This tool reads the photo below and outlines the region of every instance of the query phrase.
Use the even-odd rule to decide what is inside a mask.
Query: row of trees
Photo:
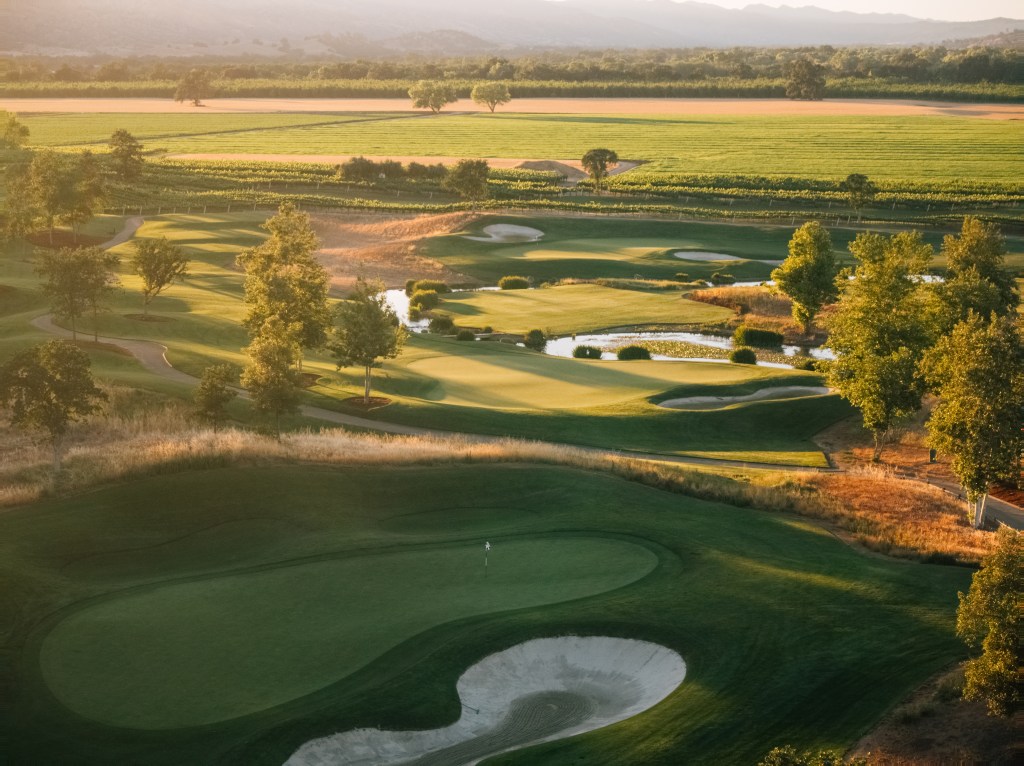
[[[1017,478],[1024,445],[1024,350],[1016,318],[1020,298],[1013,277],[1004,269],[1005,243],[996,226],[968,216],[959,234],[945,237],[942,252],[948,265],[945,280],[934,285],[923,278],[935,253],[918,232],[902,232],[889,236],[861,232],[849,247],[858,264],[852,273],[839,271],[828,232],[814,221],[797,230],[789,245],[789,257],[772,275],[780,290],[792,298],[794,318],[806,331],[824,305],[837,301],[833,313],[827,318],[828,345],[838,357],[829,366],[829,382],[862,413],[865,427],[875,434],[875,460],[880,458],[889,433],[921,408],[926,392],[940,397],[928,423],[931,445],[952,457],[952,468],[967,491],[976,527],[983,524],[988,487],[995,480]]]
[[[936,45],[907,47],[832,47],[769,48],[610,50],[529,53],[522,56],[484,56],[370,60],[361,59],[325,62],[295,62],[266,59],[233,63],[209,62],[208,70],[215,79],[333,79],[408,80],[428,79],[559,80],[578,82],[665,82],[722,77],[777,78],[786,76],[786,67],[804,56],[823,68],[827,77],[893,78],[914,82],[968,83],[989,82],[1020,83],[1024,78],[1024,57],[1018,49],[977,46],[959,49]],[[144,58],[87,60],[37,57],[0,58],[0,82],[121,82],[182,79],[195,65],[193,61]],[[338,50],[344,51],[344,39],[337,41]],[[330,34],[320,38],[330,45]]]

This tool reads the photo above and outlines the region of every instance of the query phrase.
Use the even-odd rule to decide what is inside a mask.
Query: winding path
[[[550,443],[556,446],[569,446],[582,452],[599,456],[611,456],[695,466],[772,470],[811,473],[842,473],[843,469],[814,467],[638,452],[589,447],[579,445]],[[398,435],[439,437],[443,438],[455,436],[482,444],[504,442],[508,437],[502,437],[420,428],[350,415],[319,407],[303,404],[299,410],[303,416],[339,425]],[[194,387],[199,383],[198,379],[173,367],[166,357],[167,347],[154,341],[99,336],[98,342],[122,349],[136,358],[145,369],[169,381]],[[987,507],[987,516],[1017,530],[1024,530],[1024,509],[990,496]],[[124,229],[100,247],[108,249],[129,241],[144,223],[142,216],[127,219]],[[59,337],[72,338],[72,333],[56,324],[51,315],[42,315],[30,321],[35,328]],[[904,476],[904,478],[935,486],[959,498],[964,494],[962,488],[954,483],[939,480],[923,481],[916,477]],[[241,398],[249,398],[247,391],[239,390]]]

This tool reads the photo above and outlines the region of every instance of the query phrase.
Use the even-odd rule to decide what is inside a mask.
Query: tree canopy
[[[124,129],[118,129],[112,134],[109,144],[111,161],[115,175],[123,181],[129,182],[136,180],[141,176],[144,164],[143,155],[143,145],[130,133]]]
[[[103,299],[117,282],[115,271],[119,258],[96,247],[80,248],[40,251],[36,271],[44,280],[42,290],[51,299],[51,310],[58,319],[70,322],[73,338],[77,339],[76,321],[89,308],[97,311]]]
[[[838,292],[835,282],[838,271],[838,267],[829,233],[819,222],[813,221],[805,224],[795,231],[788,247],[789,254],[781,266],[772,272],[771,277],[783,293],[790,297],[793,303],[792,311],[794,320],[798,322],[805,333],[809,332],[814,319],[822,307],[836,299]]]
[[[8,112],[4,110],[0,110],[0,150],[4,150],[19,149],[27,143],[29,136],[29,128],[18,121],[17,114]]]
[[[89,357],[76,346],[61,340],[54,340],[18,353],[0,368],[0,403],[10,408],[10,422],[16,427],[28,430],[41,430],[47,434],[53,451],[54,470],[59,473],[63,441],[71,424],[99,410],[107,395],[96,386],[90,371]]]
[[[489,166],[486,160],[477,160],[463,159],[450,168],[441,183],[442,188],[468,200],[480,200],[485,199],[490,195],[487,181],[489,173]]]
[[[294,339],[297,335],[297,329],[287,326],[279,317],[270,317],[255,334],[250,344],[242,350],[249,358],[240,378],[241,385],[249,392],[256,412],[273,416],[274,434],[280,437],[280,419],[282,415],[297,412],[299,405],[300,374],[294,367],[298,361],[299,349]]]
[[[860,233],[850,246],[850,251],[859,263],[852,280],[840,280],[840,298],[836,310],[827,323],[829,334],[827,346],[837,353],[837,359],[829,366],[829,382],[846,399],[861,411],[865,427],[875,434],[875,460],[880,457],[887,434],[893,427],[920,408],[924,387],[917,365],[931,342],[933,329],[928,314],[929,297],[918,277],[930,261],[933,251],[918,232],[901,232],[888,238],[875,233]]]
[[[786,96],[791,99],[798,100],[820,100],[824,98],[825,92],[825,68],[806,55],[791,61],[787,68]]]
[[[850,206],[859,214],[864,207],[873,199],[877,191],[876,187],[866,175],[853,173],[847,176],[845,180],[840,183],[840,189],[846,194]]]
[[[232,387],[238,380],[238,375],[230,365],[222,364],[205,367],[193,395],[194,413],[199,421],[212,427],[215,431],[228,420],[227,405],[239,395]]]
[[[458,100],[458,94],[455,85],[442,81],[435,81],[421,80],[411,87],[408,92],[415,108],[428,108],[435,114],[440,112],[445,106]]]
[[[209,73],[205,70],[196,68],[191,70],[182,77],[178,84],[174,97],[175,102],[191,101],[193,105],[197,107],[202,105],[202,100],[213,96],[214,92]]]
[[[507,83],[501,82],[486,82],[475,85],[471,92],[471,97],[474,102],[488,107],[491,113],[495,112],[496,107],[509,103],[512,99]]]
[[[380,360],[398,357],[408,333],[386,301],[383,283],[359,278],[351,295],[337,307],[337,323],[331,348],[339,367],[360,366],[364,368],[364,404],[369,405],[372,377],[372,368]]]
[[[603,148],[598,148],[587,151],[582,158],[582,165],[584,169],[590,176],[594,183],[595,189],[599,191],[603,188],[604,180],[608,175],[610,166],[617,164],[619,159],[615,151]]]
[[[148,314],[148,307],[151,301],[174,281],[183,279],[187,276],[189,259],[186,253],[180,248],[170,243],[165,236],[159,239],[137,239],[134,244],[135,250],[131,263],[134,271],[142,280],[142,292],[144,300],[144,314]]]

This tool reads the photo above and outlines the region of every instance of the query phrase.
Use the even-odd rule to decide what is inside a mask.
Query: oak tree
[[[603,188],[604,180],[608,175],[610,166],[618,164],[618,156],[615,151],[603,148],[595,148],[585,153],[582,158],[582,165],[593,181],[595,190],[599,191]]]
[[[496,107],[509,103],[512,99],[508,85],[502,82],[488,82],[478,84],[471,90],[471,98],[476,103],[488,107],[491,113],[495,112]]]
[[[443,107],[458,100],[458,96],[456,88],[453,84],[441,81],[433,81],[421,80],[412,86],[408,92],[415,108],[428,108],[435,114],[439,113]]]
[[[188,274],[189,259],[186,253],[163,237],[159,239],[138,240],[134,243],[135,249],[131,262],[134,271],[142,280],[142,292],[144,300],[144,315],[148,315],[148,307],[151,301],[174,281],[184,279]]]
[[[124,129],[118,129],[113,133],[109,142],[110,157],[114,173],[120,180],[128,182],[135,181],[141,176],[144,164],[143,155],[143,146],[131,133]]]
[[[798,322],[805,334],[809,332],[814,319],[822,307],[836,299],[838,292],[835,282],[838,272],[838,267],[829,233],[819,222],[811,221],[797,229],[789,243],[789,254],[781,266],[772,272],[771,277],[782,292],[791,298],[793,318]]]

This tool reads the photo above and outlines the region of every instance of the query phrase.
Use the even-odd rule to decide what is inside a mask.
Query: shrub
[[[816,360],[810,357],[797,357],[794,361],[793,365],[795,369],[807,371],[816,371],[817,367]]]
[[[491,334],[494,332],[493,327],[488,325],[483,328],[482,328],[481,332],[484,334]]]
[[[408,279],[405,284],[405,292],[407,296],[411,296],[413,294],[417,280],[413,279]]]
[[[428,291],[432,290],[440,294],[445,294],[451,292],[451,289],[447,283],[437,280],[419,280],[414,282],[413,291]]]
[[[419,321],[422,317],[422,312],[418,307],[410,305],[408,313],[410,321]]]
[[[736,282],[736,278],[730,274],[722,272],[713,272],[709,281],[714,285],[728,285]]]
[[[432,290],[416,290],[410,298],[410,305],[423,310],[429,310],[437,307],[440,303],[440,297],[436,291]]]
[[[738,364],[747,364],[751,365],[756,364],[757,360],[756,354],[753,349],[744,347],[733,349],[729,356],[729,361]]]
[[[750,346],[764,348],[776,348],[782,345],[783,341],[783,335],[774,331],[752,328],[745,325],[741,325],[735,330],[733,339],[737,346]]]
[[[637,360],[649,360],[651,357],[650,351],[646,348],[642,346],[630,345],[618,349],[616,353],[618,359],[622,361]]]
[[[573,353],[573,358],[586,359],[601,359],[602,355],[602,350],[596,347],[587,345],[579,345],[574,348]]]
[[[475,333],[471,330],[467,329],[462,329],[458,331],[456,336],[456,340],[461,341],[474,341],[476,337]]]
[[[531,329],[525,336],[524,343],[527,348],[538,351],[543,351],[546,346],[547,340],[545,333],[539,329]]]
[[[520,276],[504,276],[499,280],[498,285],[501,290],[505,290],[528,289],[530,286],[530,282],[528,278]]]
[[[450,334],[454,329],[454,323],[451,317],[445,316],[439,316],[431,319],[428,328],[431,333],[440,334]]]

